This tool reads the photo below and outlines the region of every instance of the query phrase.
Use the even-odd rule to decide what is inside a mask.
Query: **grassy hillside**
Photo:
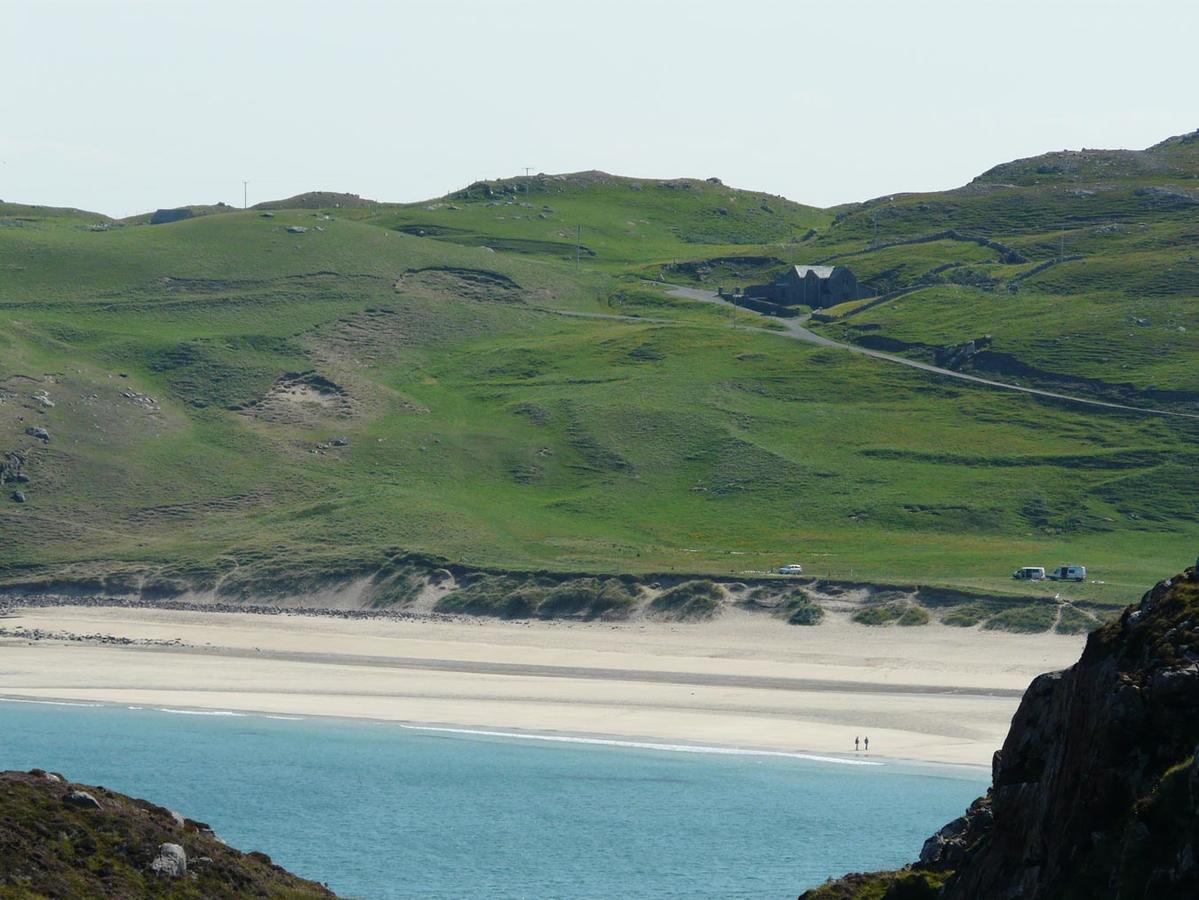
[[[8,474],[0,504],[0,582],[118,573],[166,584],[305,580],[369,569],[397,552],[424,552],[469,565],[562,571],[742,574],[798,559],[820,577],[949,585],[990,592],[1013,590],[1008,574],[1019,565],[1083,561],[1102,584],[1020,590],[1116,602],[1131,586],[1193,554],[1198,531],[1196,426],[1051,404],[776,337],[766,321],[672,298],[646,276],[709,282],[840,255],[862,275],[899,289],[962,273],[999,273],[992,284],[965,274],[820,327],[855,340],[886,338],[914,354],[989,332],[994,352],[1083,382],[1119,365],[1125,400],[1178,405],[1195,385],[1193,327],[1164,342],[1166,322],[1192,322],[1197,305],[1184,277],[1152,302],[1153,325],[1111,329],[1148,278],[1143,257],[1186,258],[1186,217],[1164,209],[1127,222],[1111,255],[1098,235],[1080,271],[1108,273],[1099,292],[1063,263],[1009,284],[1051,252],[1048,231],[1019,231],[1014,223],[1054,218],[1035,207],[1058,196],[1041,185],[991,188],[995,173],[956,193],[894,199],[877,245],[947,229],[939,204],[1006,227],[984,234],[1012,252],[952,236],[899,247],[875,245],[871,204],[832,213],[703,181],[652,182],[591,173],[489,182],[427,204],[307,208],[235,211],[158,226],[114,223],[74,211],[3,207],[0,232],[0,464]],[[575,226],[581,222],[584,251],[575,263]],[[1119,179],[1174,178],[1121,172]]]
[[[62,208],[12,203],[0,201],[0,229],[36,227],[46,224],[63,225],[79,225],[84,226],[109,224],[113,222],[110,218],[101,214],[70,208]]]
[[[993,341],[985,354],[966,366],[1045,386],[1066,386],[1103,397],[1194,409],[1199,399],[1199,187],[1199,131],[1140,151],[1060,152],[997,166],[961,189],[937,194],[899,195],[848,208],[809,245],[814,256],[848,265],[883,293],[919,288],[891,301],[843,316],[827,333],[931,358],[936,348],[989,335]]]
[[[639,272],[657,264],[703,256],[747,255],[747,248],[767,246],[784,262],[809,231],[831,222],[831,214],[769,194],[732,189],[712,180],[681,179],[662,181],[617,177],[596,171],[566,175],[529,177],[477,183],[438,201],[393,207],[370,216],[369,221],[387,228],[452,244],[489,247],[498,251],[567,262],[586,261],[589,268],[612,272]]]

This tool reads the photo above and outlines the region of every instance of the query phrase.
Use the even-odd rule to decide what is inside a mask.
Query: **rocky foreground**
[[[57,774],[35,771],[0,773],[0,898],[118,898],[141,897],[182,898],[317,898],[334,897],[326,887],[290,874],[259,852],[244,854],[225,845],[208,826],[151,803],[97,787],[73,784]]]
[[[1020,898],[1028,900],[1110,897],[1161,900],[1199,897],[1199,570],[1191,569],[1156,585],[1118,619],[1091,635],[1079,662],[1066,671],[1041,675],[1027,689],[1007,738],[993,760],[993,785],[987,794],[925,843],[918,862],[899,872],[850,875],[803,894],[809,900]]]

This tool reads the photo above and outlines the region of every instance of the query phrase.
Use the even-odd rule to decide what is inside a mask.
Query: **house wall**
[[[856,278],[847,268],[837,267],[828,280],[826,298],[827,302],[823,305],[830,306],[859,298],[859,286]]]
[[[802,277],[798,276],[794,269],[790,269],[782,278],[770,285],[759,285],[746,288],[746,295],[766,299],[785,305],[807,305],[815,309],[829,307],[849,300],[858,299],[862,296],[862,289],[853,273],[845,267],[837,266],[828,279],[820,279],[813,271]]]

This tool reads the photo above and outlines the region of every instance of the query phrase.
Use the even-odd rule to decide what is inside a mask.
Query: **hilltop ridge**
[[[363,198],[356,194],[320,190],[304,192],[285,199],[260,202],[250,207],[255,210],[304,209],[351,209],[372,208],[382,205],[379,201]]]
[[[1097,179],[1121,176],[1146,177],[1181,177],[1189,179],[1199,177],[1199,130],[1171,137],[1142,150],[1120,150],[1090,149],[1054,151],[997,165],[989,169],[973,180],[972,184],[1010,180],[1019,183]]]

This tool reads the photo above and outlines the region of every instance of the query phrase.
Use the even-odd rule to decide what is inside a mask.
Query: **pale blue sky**
[[[433,197],[482,177],[592,169],[646,177],[705,176],[823,206],[895,192],[955,187],[996,163],[1057,148],[1140,147],[1199,126],[1196,0],[735,0],[608,0],[394,0],[390,2],[275,0],[0,0],[3,85],[0,89],[0,199],[81,207],[119,215],[186,203],[241,202],[242,179],[250,179],[250,203],[313,189],[344,190],[387,201]]]

